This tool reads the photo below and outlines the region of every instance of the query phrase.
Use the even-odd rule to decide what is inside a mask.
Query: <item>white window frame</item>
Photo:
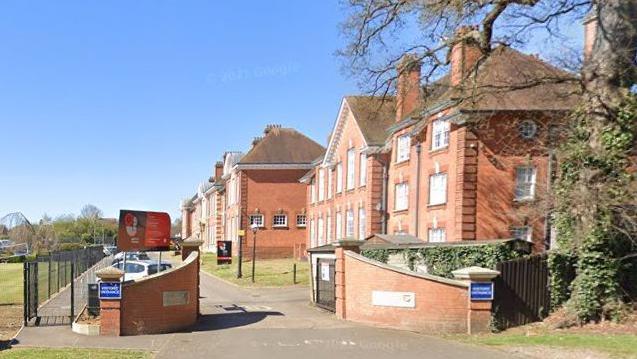
[[[366,214],[365,209],[364,207],[360,207],[358,211],[358,218],[359,222],[358,229],[358,239],[361,240],[365,239],[366,235]]]
[[[263,214],[250,214],[249,217],[249,223],[251,227],[255,222],[254,223],[254,219],[259,218],[260,218],[260,223],[257,223],[259,229],[264,227],[264,219],[265,219]]]
[[[446,229],[444,228],[430,228],[428,231],[428,242],[433,243],[441,243],[446,242]]]
[[[449,141],[450,123],[448,119],[437,119],[432,122],[432,135],[431,150],[433,151],[445,148],[449,146]]]
[[[316,187],[315,182],[313,179],[310,185],[310,191],[311,203],[315,204],[317,200],[316,195]]]
[[[364,151],[360,153],[359,174],[359,186],[366,186],[367,174],[367,155]]]
[[[332,169],[328,168],[327,170],[328,174],[327,194],[327,198],[330,199],[332,198],[333,194],[333,173]]]
[[[305,228],[307,225],[307,215],[305,214],[297,214],[296,217],[296,226],[298,227]]]
[[[429,205],[439,205],[447,203],[447,173],[437,173],[430,176],[429,181]]]
[[[517,201],[530,200],[534,199],[535,193],[536,180],[537,170],[535,166],[530,165],[526,166],[520,166],[516,167],[515,178],[515,200]],[[520,181],[522,176],[524,177],[524,182]],[[525,173],[520,173],[523,171]]]
[[[319,168],[318,189],[318,201],[324,201],[325,197],[325,171],[322,167],[320,170]]]
[[[341,193],[343,189],[343,166],[342,162],[339,162],[336,166],[336,193]]]
[[[354,148],[350,148],[347,152],[347,158],[346,189],[351,190],[355,188],[355,168],[356,156],[356,152]]]
[[[311,245],[311,247],[316,247],[316,233],[314,223],[314,219],[310,219],[309,223],[310,229],[309,233]]]
[[[345,212],[346,213],[345,230],[345,238],[351,238],[353,237],[355,233],[354,220],[354,213],[353,209],[350,209]]]
[[[411,139],[409,134],[403,134],[405,135],[398,136],[396,140],[396,163],[400,163],[409,160],[410,157]]]
[[[520,239],[524,240],[528,242],[532,242],[532,227],[528,225],[524,226],[519,226],[510,228],[511,236],[516,239]],[[516,233],[520,233],[519,232],[525,233],[522,235],[516,235]]]
[[[288,225],[288,219],[286,214],[274,214],[272,218],[272,226],[276,228],[287,227]],[[283,223],[278,223],[276,222],[281,222],[276,219],[280,219],[283,218]]]
[[[336,221],[335,226],[335,239],[338,240],[342,239],[343,231],[343,217],[341,212],[336,212],[336,216],[335,221]]]
[[[328,214],[326,217],[326,241],[327,243],[331,243],[332,241],[332,236],[331,219],[331,215]]]
[[[319,246],[325,244],[323,240],[324,238],[324,221],[322,217],[319,217],[317,221],[317,241]]]
[[[409,207],[409,186],[408,182],[403,182],[395,185],[394,189],[394,210],[397,211],[407,210]]]

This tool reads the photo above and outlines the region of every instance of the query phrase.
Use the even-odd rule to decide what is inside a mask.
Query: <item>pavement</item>
[[[60,347],[136,349],[155,352],[157,358],[284,358],[304,359],[338,357],[371,359],[376,358],[494,358],[511,358],[511,354],[463,344],[423,334],[366,326],[336,319],[333,314],[311,306],[308,288],[300,286],[284,288],[240,288],[202,272],[201,279],[201,306],[202,316],[198,324],[190,330],[179,333],[122,337],[91,337],[74,334],[68,326],[34,327],[24,328],[17,337],[16,347]]]

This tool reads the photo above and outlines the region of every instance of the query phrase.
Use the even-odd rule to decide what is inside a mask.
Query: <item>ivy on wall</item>
[[[493,269],[495,269],[497,263],[521,257],[521,253],[513,249],[512,243],[496,242],[498,243],[480,245],[466,246],[441,246],[407,249],[402,250],[376,249],[363,250],[361,254],[366,257],[386,264],[391,254],[402,254],[407,261],[410,269],[415,270],[417,266],[426,266],[428,274],[449,278],[453,278],[452,271],[462,268],[472,266],[478,266]]]

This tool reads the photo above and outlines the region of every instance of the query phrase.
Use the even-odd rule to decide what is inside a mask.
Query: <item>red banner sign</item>
[[[149,212],[125,210],[120,210],[119,227],[117,246],[119,251],[133,251],[142,250],[153,251],[168,250],[170,245],[171,222],[170,217],[167,213],[157,212]]]

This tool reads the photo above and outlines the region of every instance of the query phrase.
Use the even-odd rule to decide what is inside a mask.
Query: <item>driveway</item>
[[[334,315],[315,308],[309,305],[309,290],[304,287],[247,289],[239,288],[202,272],[201,281],[201,310],[203,315],[198,325],[190,331],[171,334],[113,338],[105,337],[86,337],[72,333],[69,327],[30,327],[23,330],[18,337],[19,346],[127,348],[155,351],[158,358],[285,358],[304,359],[338,357],[371,359],[376,358],[511,358],[510,354],[461,344],[434,337],[408,332],[370,327],[335,319]]]

